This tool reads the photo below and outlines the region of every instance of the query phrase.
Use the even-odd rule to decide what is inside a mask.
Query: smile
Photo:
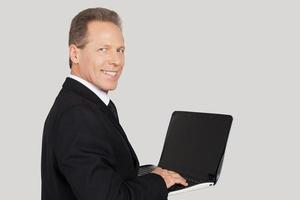
[[[117,73],[116,71],[109,71],[101,70],[103,73],[112,77],[114,77],[118,74]]]

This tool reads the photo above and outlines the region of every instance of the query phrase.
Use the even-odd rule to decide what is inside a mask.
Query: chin
[[[112,85],[114,86],[108,86],[103,88],[103,90],[109,92],[107,91],[112,91],[116,89],[117,87],[117,85]]]
[[[110,88],[107,90],[105,91],[112,91],[116,89],[116,87],[112,87],[114,88]]]

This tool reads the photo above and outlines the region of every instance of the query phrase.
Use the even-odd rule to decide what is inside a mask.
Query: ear
[[[79,56],[80,58],[79,53],[79,49],[75,46],[77,45],[71,44],[69,47],[69,56],[71,60],[74,64],[78,64],[79,62]]]

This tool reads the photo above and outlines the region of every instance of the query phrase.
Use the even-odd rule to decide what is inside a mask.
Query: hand
[[[157,167],[150,173],[154,173],[160,175],[164,180],[167,186],[167,188],[169,188],[175,184],[181,184],[185,186],[189,185],[188,184],[184,178],[179,174],[173,171],[168,171],[170,170],[163,169],[159,167]]]

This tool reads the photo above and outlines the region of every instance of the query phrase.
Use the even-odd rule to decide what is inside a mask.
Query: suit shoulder
[[[83,108],[93,110],[98,106],[94,103],[74,92],[69,90],[67,91],[62,89],[58,95],[55,101],[53,106],[54,110],[58,111],[58,112],[62,113],[73,108]]]
[[[83,114],[87,114],[91,116],[95,116],[97,111],[98,115],[97,115],[99,119],[99,112],[102,112],[96,104],[88,100],[83,97],[72,91],[67,91],[62,89],[59,93],[55,100],[53,105],[48,115],[45,123],[50,124],[52,124],[51,127],[56,127],[57,123],[61,118],[64,115],[77,114],[75,115],[79,116]]]

